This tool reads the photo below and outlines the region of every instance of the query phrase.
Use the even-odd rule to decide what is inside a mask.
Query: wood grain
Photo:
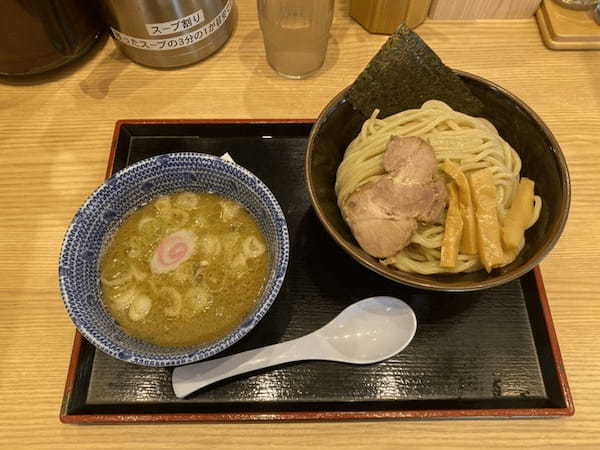
[[[409,28],[413,29],[422,23],[428,15],[431,0],[350,0],[350,15],[368,31],[372,33],[392,34],[401,23],[405,23]]]
[[[573,195],[570,219],[562,239],[541,266],[576,409],[574,418],[549,420],[316,423],[113,426],[70,426],[59,424],[58,416],[74,331],[61,303],[57,286],[56,267],[62,237],[73,213],[103,178],[115,121],[124,118],[313,118],[336,93],[352,81],[387,37],[369,34],[348,16],[349,2],[339,0],[325,68],[313,77],[298,82],[277,77],[266,63],[254,0],[237,0],[238,24],[235,34],[222,51],[202,63],[179,70],[159,71],[139,66],[122,57],[109,40],[83,60],[56,73],[25,81],[0,81],[0,318],[0,448],[70,449],[177,448],[331,448],[336,449],[463,448],[559,447],[598,448],[600,444],[600,377],[600,348],[596,344],[600,320],[600,201],[600,59],[597,52],[552,52],[543,46],[534,20],[479,22],[426,21],[417,31],[448,65],[486,77],[515,93],[540,114],[560,142],[571,170]]]
[[[440,20],[460,20],[483,19],[515,19],[528,18],[532,16],[540,4],[541,0],[433,0],[429,14],[430,18]]]
[[[583,50],[587,49],[600,50],[600,28],[594,19],[592,10],[581,11],[568,9],[560,6],[552,0],[544,0],[536,15],[540,32],[545,44],[550,48],[556,50]]]

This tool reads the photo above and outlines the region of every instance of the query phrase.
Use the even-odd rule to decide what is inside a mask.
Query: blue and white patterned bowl
[[[289,255],[289,239],[285,217],[275,197],[262,181],[243,167],[214,156],[196,153],[173,153],[146,159],[119,172],[108,179],[91,195],[75,215],[63,241],[59,264],[59,277],[62,299],[73,322],[86,339],[102,351],[114,357],[131,363],[149,366],[170,366],[187,364],[210,357],[234,344],[251,330],[264,316],[274,301],[285,277]],[[101,296],[99,263],[103,246],[125,215],[157,196],[186,190],[215,193],[239,202],[245,206],[257,220],[266,238],[270,257],[270,272],[257,305],[239,327],[218,341],[202,346],[176,348],[153,345],[126,334],[104,307]]]

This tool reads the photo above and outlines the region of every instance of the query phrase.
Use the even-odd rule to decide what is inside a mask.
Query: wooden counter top
[[[427,22],[416,30],[449,66],[483,76],[505,87],[529,104],[554,132],[567,158],[572,178],[573,196],[570,218],[561,241],[541,266],[576,409],[573,418],[542,420],[475,420],[414,422],[398,421],[335,423],[275,423],[97,426],[62,425],[58,418],[74,331],[60,299],[57,278],[57,261],[63,234],[76,209],[104,177],[114,125],[118,119],[165,118],[314,118],[331,97],[352,82],[387,37],[368,34],[348,17],[348,0],[339,0],[326,65],[315,77],[295,82],[277,76],[266,63],[254,0],[238,0],[238,24],[234,35],[222,51],[202,63],[180,70],[155,70],[136,65],[121,55],[109,39],[79,62],[52,74],[21,81],[0,80],[0,371],[0,448],[178,448],[369,448],[500,448],[555,445],[600,448],[600,351],[597,345],[600,315],[600,51],[555,52],[543,47],[535,21]]]

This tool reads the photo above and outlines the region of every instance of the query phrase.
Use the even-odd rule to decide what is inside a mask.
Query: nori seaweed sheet
[[[425,42],[405,25],[401,25],[382,47],[352,85],[346,95],[351,104],[368,118],[376,108],[380,110],[379,118],[383,118],[406,109],[419,108],[427,100],[435,99],[443,101],[455,110],[474,116],[481,116],[484,107],[453,71],[449,69]]]

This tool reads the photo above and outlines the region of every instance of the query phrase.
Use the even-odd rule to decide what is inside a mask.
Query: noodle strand
[[[383,157],[392,136],[416,136],[422,138],[432,146],[438,163],[448,159],[458,164],[465,174],[489,167],[493,174],[497,197],[498,218],[501,225],[510,206],[518,185],[521,167],[521,161],[515,150],[501,138],[494,126],[485,119],[472,117],[453,110],[445,103],[431,99],[419,109],[407,110],[383,119],[378,118],[379,110],[375,110],[371,116],[363,125],[359,134],[349,145],[337,172],[335,188],[339,207],[343,213],[346,200],[359,186],[379,180],[384,174]],[[427,274],[454,272],[468,272],[481,269],[482,265],[478,255],[467,255],[459,253],[457,265],[452,268],[442,268],[439,263],[444,227],[436,224],[419,225],[410,245],[392,257],[385,259],[384,263],[405,271]],[[533,224],[539,216],[541,208],[541,197],[535,196]]]

